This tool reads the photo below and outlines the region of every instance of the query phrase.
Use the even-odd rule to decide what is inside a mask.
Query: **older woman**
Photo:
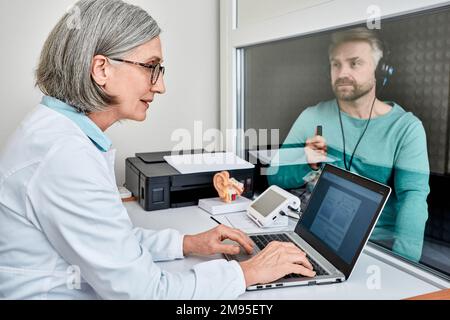
[[[68,13],[60,20],[46,41],[37,70],[37,84],[45,95],[40,103],[22,123],[7,144],[0,157],[0,297],[9,298],[65,299],[118,298],[158,299],[165,298],[234,298],[243,293],[246,287],[253,284],[272,281],[290,273],[298,273],[310,276],[315,275],[304,254],[293,245],[274,243],[249,260],[241,263],[214,260],[196,265],[193,269],[178,273],[164,272],[154,261],[180,259],[190,254],[238,253],[239,247],[223,244],[222,240],[229,238],[251,252],[252,244],[248,237],[240,231],[223,226],[195,235],[183,235],[174,230],[152,231],[133,228],[117,191],[113,168],[114,151],[110,150],[111,142],[103,132],[117,121],[127,119],[142,121],[146,118],[146,112],[156,95],[165,93],[163,78],[164,71],[158,25],[146,12],[135,6],[116,0],[83,0],[75,4],[80,13],[80,25],[75,28]]]

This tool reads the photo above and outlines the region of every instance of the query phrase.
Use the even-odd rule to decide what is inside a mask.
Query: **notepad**
[[[248,153],[253,157],[259,159],[263,164],[275,166],[281,166],[303,164],[309,164],[305,152],[305,148],[296,148],[273,149],[269,150],[253,150]],[[336,161],[337,159],[329,155],[321,162],[326,163],[331,163]]]
[[[261,228],[257,225],[250,219],[245,211],[243,212],[235,213],[223,215],[215,216],[218,221],[223,224],[231,227],[236,228],[244,232],[249,234],[254,233],[269,232],[294,231],[297,224],[297,221],[293,219],[288,219],[288,226],[281,226],[283,227],[275,226],[265,228]]]

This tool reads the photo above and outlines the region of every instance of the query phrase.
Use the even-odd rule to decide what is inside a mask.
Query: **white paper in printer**
[[[254,165],[246,161],[230,152],[221,152],[219,153],[186,154],[181,155],[167,156],[163,157],[165,161],[178,171],[183,174],[206,172],[230,170],[248,169],[254,168]]]

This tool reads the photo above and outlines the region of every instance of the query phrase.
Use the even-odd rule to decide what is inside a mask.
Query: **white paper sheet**
[[[252,221],[247,215],[245,211],[242,212],[215,216],[218,221],[225,225],[239,229],[244,232],[249,234],[254,233],[271,232],[294,231],[297,224],[298,220],[289,217],[289,223],[287,227],[281,227],[261,228]]]
[[[304,149],[305,148],[286,148],[284,149],[260,150],[249,151],[249,154],[254,157],[259,159],[263,164],[269,164],[275,166],[280,166],[300,164],[306,164],[308,163]],[[336,159],[328,155],[327,158],[320,162],[327,163],[331,163],[336,161]]]
[[[254,165],[238,157],[233,153],[225,153],[220,153],[187,154],[183,155],[165,156],[164,160],[181,173],[186,174],[204,172],[213,172],[226,170],[249,169],[254,168]]]

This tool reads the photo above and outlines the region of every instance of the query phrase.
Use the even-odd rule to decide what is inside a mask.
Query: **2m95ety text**
[[[218,307],[210,306],[191,306],[184,304],[182,306],[178,306],[176,310],[176,315],[203,315],[205,318],[212,314],[219,315],[270,315],[273,307],[273,305],[266,305],[234,304],[222,304]]]

